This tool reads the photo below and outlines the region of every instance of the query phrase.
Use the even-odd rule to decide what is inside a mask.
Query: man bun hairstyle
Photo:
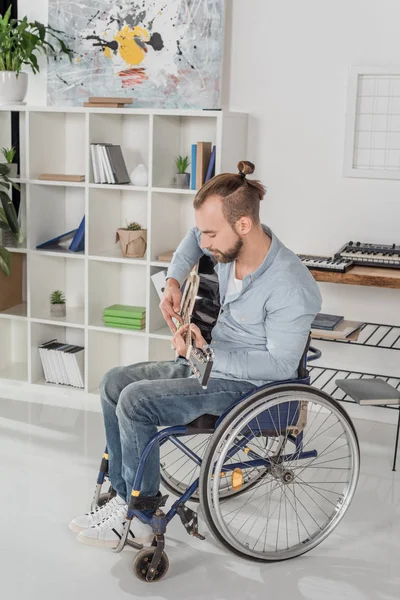
[[[210,196],[217,196],[221,197],[223,204],[223,214],[232,227],[234,226],[241,217],[250,217],[255,224],[260,223],[260,203],[264,198],[266,191],[265,187],[259,180],[250,180],[246,177],[255,171],[255,165],[248,161],[240,161],[237,166],[238,170],[238,174],[224,173],[216,176],[210,180],[198,191],[194,200],[194,208],[198,210]]]

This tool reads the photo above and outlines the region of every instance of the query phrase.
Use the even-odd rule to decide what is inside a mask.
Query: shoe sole
[[[79,526],[72,522],[70,522],[68,528],[74,533],[78,534],[82,531],[83,531],[89,527],[83,527]]]
[[[88,546],[108,548],[114,549],[118,546],[119,540],[115,542],[115,541],[100,540],[96,539],[78,535],[76,539],[77,539],[77,541]]]

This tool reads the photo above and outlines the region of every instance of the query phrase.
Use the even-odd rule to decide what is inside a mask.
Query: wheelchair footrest
[[[159,508],[165,505],[168,498],[168,495],[163,496],[160,494],[154,497],[138,496],[131,496],[129,508],[131,510],[151,511],[155,511]]]
[[[181,504],[175,509],[189,535],[191,535],[201,540],[205,540],[205,537],[198,532],[198,517],[197,513],[193,511],[189,508]]]

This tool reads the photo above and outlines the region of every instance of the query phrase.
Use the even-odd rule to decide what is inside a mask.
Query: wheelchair
[[[188,501],[200,503],[206,524],[216,540],[238,556],[258,562],[275,562],[297,557],[311,550],[328,537],[344,516],[354,495],[359,475],[360,457],[358,438],[351,420],[341,405],[327,394],[310,385],[307,363],[320,357],[322,352],[310,346],[310,338],[299,365],[297,379],[275,382],[259,387],[233,404],[221,416],[203,415],[188,425],[163,428],[151,439],[142,456],[134,484],[123,534],[115,552],[120,552],[126,544],[139,550],[133,563],[135,576],[146,582],[161,580],[167,574],[169,563],[164,549],[167,526],[175,515],[179,516],[188,534],[202,540],[206,539],[198,532],[198,514],[186,505]],[[168,496],[140,497],[140,486],[148,455],[157,443],[160,448],[161,479],[166,489],[177,497],[169,511],[163,511]],[[108,457],[106,448],[100,467],[91,510],[109,500],[115,493],[108,481]],[[152,526],[154,534],[152,546],[145,548],[127,538],[131,521],[135,516]],[[103,485],[108,485],[108,492],[102,493]],[[155,510],[151,517],[144,511]]]

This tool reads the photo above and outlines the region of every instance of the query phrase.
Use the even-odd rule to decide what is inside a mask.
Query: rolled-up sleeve
[[[186,279],[194,265],[197,263],[203,254],[202,250],[199,243],[200,237],[196,228],[192,228],[181,242],[174,253],[172,260],[167,272],[167,279],[170,278],[176,279],[181,286]]]

